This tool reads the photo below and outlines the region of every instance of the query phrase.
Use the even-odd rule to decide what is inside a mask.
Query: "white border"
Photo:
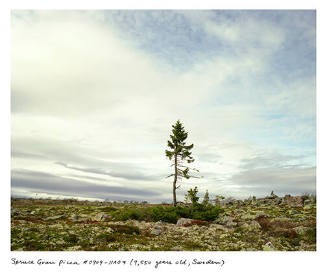
[[[2,195],[2,220],[9,220],[10,216],[10,127],[10,44],[10,9],[17,9],[147,9],[317,9],[317,35],[318,39],[317,48],[317,122],[318,129],[317,141],[317,156],[318,242],[318,252],[312,252],[176,252],[9,252],[10,242],[9,236],[10,228],[10,223],[3,222],[2,229],[1,268],[5,273],[36,272],[43,272],[54,273],[60,271],[66,273],[71,273],[76,271],[88,273],[92,271],[109,273],[124,272],[123,268],[89,267],[78,267],[68,266],[64,268],[30,266],[14,267],[10,264],[11,258],[16,257],[23,259],[33,258],[52,259],[104,259],[113,258],[128,259],[132,257],[155,260],[159,258],[175,260],[177,258],[223,258],[227,264],[218,272],[227,273],[285,273],[289,272],[296,273],[323,273],[325,268],[322,263],[326,253],[326,243],[325,198],[326,192],[325,175],[326,155],[326,142],[327,138],[325,127],[326,107],[325,82],[326,50],[325,27],[326,10],[323,5],[324,1],[307,1],[302,0],[292,1],[230,1],[189,1],[185,2],[169,0],[163,1],[117,1],[108,3],[108,1],[87,1],[83,0],[75,1],[37,1],[13,1],[2,3],[0,16],[2,40],[1,45],[1,79],[1,122],[2,130],[1,139]],[[125,270],[128,274],[140,271],[147,273],[168,273],[179,273],[183,272],[196,273],[202,270],[217,274],[217,269],[210,267],[193,268],[185,270],[178,268],[169,268],[163,267],[159,269],[148,268],[143,270],[138,268]]]

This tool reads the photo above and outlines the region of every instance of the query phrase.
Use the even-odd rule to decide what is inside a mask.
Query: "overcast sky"
[[[207,189],[211,198],[218,194],[239,198],[268,196],[273,189],[277,195],[315,193],[316,175],[316,17],[315,11],[195,11],[32,11],[16,10],[11,13],[11,90],[12,196],[62,197],[159,202],[172,200],[172,178],[164,179],[173,171],[165,154],[172,124],[179,118],[189,133],[188,144],[193,143],[194,166],[199,169],[203,179],[182,180],[177,198],[182,201],[187,189],[198,186],[201,197]]]

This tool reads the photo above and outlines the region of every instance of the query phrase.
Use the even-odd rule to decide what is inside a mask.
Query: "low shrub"
[[[187,207],[177,206],[176,207],[170,206],[159,206],[143,208],[141,207],[138,208],[134,206],[129,207],[125,207],[112,213],[113,218],[120,221],[133,220],[137,220],[157,222],[160,221],[170,223],[176,223],[179,218],[186,218],[197,219],[205,221],[212,221],[218,218],[219,214],[224,211],[218,206],[214,206],[210,204],[206,205],[202,204],[195,204]]]

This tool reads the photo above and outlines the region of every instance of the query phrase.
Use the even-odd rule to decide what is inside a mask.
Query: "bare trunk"
[[[174,161],[175,171],[173,185],[173,206],[175,207],[177,203],[176,198],[176,190],[177,174],[177,155],[174,156]]]

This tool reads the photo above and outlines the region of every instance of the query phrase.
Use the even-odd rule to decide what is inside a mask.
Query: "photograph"
[[[274,251],[317,251],[316,188],[316,9],[18,9],[12,8],[10,15],[10,183],[10,251],[73,251],[97,251],[166,252],[239,251],[243,253]]]

